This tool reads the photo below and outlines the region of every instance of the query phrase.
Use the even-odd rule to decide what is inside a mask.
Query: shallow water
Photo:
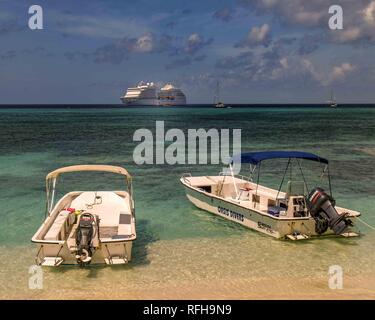
[[[364,235],[356,239],[322,239],[303,242],[278,241],[194,208],[186,199],[183,190],[178,180],[182,173],[215,174],[221,170],[221,165],[200,166],[196,165],[148,165],[138,166],[133,162],[132,153],[137,143],[132,141],[134,130],[141,128],[155,129],[155,120],[164,120],[166,128],[179,128],[185,131],[189,128],[242,128],[242,150],[297,149],[316,153],[331,160],[331,171],[335,198],[339,204],[362,212],[362,220],[375,226],[374,198],[375,192],[375,108],[339,108],[335,110],[324,108],[237,108],[221,110],[207,108],[73,109],[0,109],[0,253],[1,257],[0,298],[261,298],[310,298],[375,297],[374,246],[375,232],[360,223],[359,228]],[[132,262],[128,266],[112,267],[91,267],[86,270],[65,266],[55,269],[44,269],[44,290],[28,290],[28,269],[34,262],[35,248],[29,240],[44,219],[44,178],[48,172],[62,166],[87,163],[97,164],[102,163],[125,166],[134,177],[138,238],[134,245]],[[68,174],[61,185],[63,191],[80,189],[82,177],[93,188],[110,188],[111,184],[118,186],[120,182],[86,175],[75,177]],[[336,264],[342,266],[344,273],[344,290],[330,290],[328,286],[328,267]],[[276,187],[282,176],[282,162],[265,167],[263,182]],[[313,166],[312,175],[318,169]]]

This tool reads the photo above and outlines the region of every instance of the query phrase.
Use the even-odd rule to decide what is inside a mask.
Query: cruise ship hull
[[[172,100],[170,99],[160,99],[159,101],[159,105],[162,106],[181,106],[186,105],[186,98],[181,98],[179,97]]]
[[[151,99],[133,99],[121,98],[121,101],[128,106],[156,106],[158,105],[158,101],[159,100],[150,98]]]

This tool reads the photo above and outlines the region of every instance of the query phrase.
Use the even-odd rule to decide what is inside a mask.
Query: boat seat
[[[132,233],[131,222],[131,214],[126,212],[122,212],[124,211],[120,212],[118,229],[117,234],[111,238],[122,238],[126,237],[127,238]]]
[[[44,238],[44,240],[60,240],[64,238],[66,231],[67,233],[67,228],[71,223],[71,221],[69,221],[69,217],[73,217],[70,213],[70,212],[66,210],[62,210],[57,216]]]

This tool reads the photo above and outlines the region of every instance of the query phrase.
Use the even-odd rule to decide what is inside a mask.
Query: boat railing
[[[192,177],[191,173],[183,173],[182,176],[181,176],[184,181],[185,182],[189,184],[189,185],[191,184],[189,180],[186,178],[191,177]]]
[[[249,180],[249,177],[247,177],[243,175],[234,175],[234,177],[240,179],[240,180],[249,181],[250,181],[251,183],[252,179]],[[231,176],[230,172],[223,172],[223,171],[219,173],[219,176]]]

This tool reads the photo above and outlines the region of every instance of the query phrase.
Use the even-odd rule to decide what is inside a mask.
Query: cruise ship
[[[157,89],[153,82],[147,83],[141,81],[136,87],[132,87],[128,88],[125,94],[120,98],[123,103],[129,106],[154,106],[158,105]]]
[[[177,106],[186,105],[186,97],[184,93],[179,89],[173,86],[173,85],[169,83],[162,87],[158,95],[159,105],[166,106]]]
[[[159,91],[153,82],[147,83],[141,81],[136,87],[132,87],[128,88],[125,94],[120,98],[122,102],[128,106],[169,106],[186,105],[186,97],[184,93],[179,89],[175,87],[170,83],[167,84],[163,87]]]

